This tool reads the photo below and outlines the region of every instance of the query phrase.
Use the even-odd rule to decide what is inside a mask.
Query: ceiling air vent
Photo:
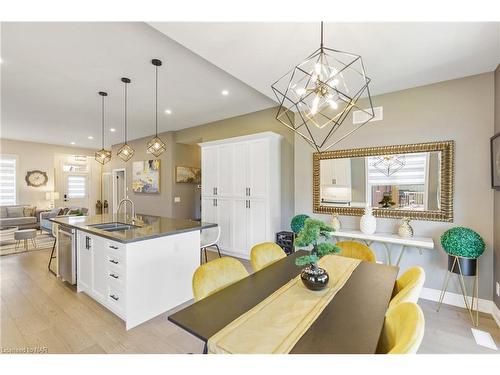
[[[353,112],[353,124],[360,124],[366,122],[369,118],[370,116],[365,112],[364,111],[369,111],[369,109],[366,109],[363,111],[359,110]],[[375,116],[370,122],[379,121],[383,119],[383,107],[375,107],[373,108]]]

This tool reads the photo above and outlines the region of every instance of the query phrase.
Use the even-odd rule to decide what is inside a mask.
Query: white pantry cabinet
[[[274,241],[275,233],[280,230],[281,214],[281,146],[282,136],[271,132],[265,132],[246,136],[238,137],[209,142],[201,143],[202,163],[202,221],[217,223],[221,229],[221,235],[219,245],[222,252],[239,257],[248,259],[251,247],[259,242]]]

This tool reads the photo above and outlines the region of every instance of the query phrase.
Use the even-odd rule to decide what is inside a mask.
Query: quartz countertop
[[[104,214],[100,215],[55,217],[48,220],[53,222],[80,230],[115,241],[123,243],[127,243],[141,241],[193,231],[200,230],[213,227],[217,227],[217,224],[203,222],[185,219],[177,219],[165,217],[137,214],[135,223],[132,223],[132,218],[128,215],[123,214],[119,215],[109,214]],[[109,232],[91,226],[97,224],[109,223],[116,222],[139,226],[128,230]]]

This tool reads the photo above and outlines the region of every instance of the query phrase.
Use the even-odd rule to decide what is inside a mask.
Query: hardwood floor
[[[83,293],[76,293],[75,288],[63,283],[48,272],[46,267],[50,250],[39,251],[0,257],[0,289],[1,293],[0,328],[0,345],[2,354],[29,348],[33,351],[53,353],[202,353],[203,345],[201,341],[169,322],[166,318],[172,311],[161,315],[127,332],[123,321]],[[498,351],[478,346],[475,342],[471,332],[470,320],[465,310],[446,305],[437,314],[434,302],[420,301],[426,320],[426,330],[424,340],[420,349],[420,353],[489,353],[498,354]],[[500,330],[490,315],[481,314],[479,329],[490,332],[496,342],[500,347]],[[216,257],[215,253],[209,253],[210,258]],[[250,268],[248,262],[244,262],[246,267]]]

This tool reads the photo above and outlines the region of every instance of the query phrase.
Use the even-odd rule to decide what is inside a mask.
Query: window
[[[86,188],[87,188],[86,180],[87,180],[86,176],[78,175],[67,175],[68,198],[73,199],[86,198],[87,194]]]
[[[0,156],[0,205],[16,205],[16,179],[17,157],[13,156],[5,156]]]

